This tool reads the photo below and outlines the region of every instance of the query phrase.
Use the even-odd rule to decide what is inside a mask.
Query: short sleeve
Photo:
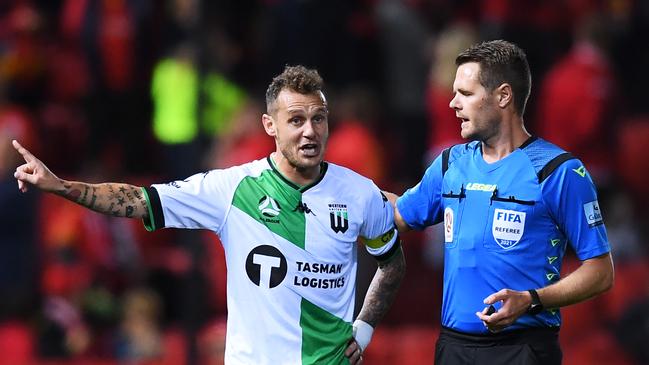
[[[389,258],[398,249],[399,245],[398,235],[394,223],[394,209],[388,200],[374,184],[372,190],[366,205],[365,212],[365,218],[360,233],[362,241],[365,243],[367,251],[381,261]]]
[[[398,199],[396,204],[399,212],[404,220],[410,227],[420,230],[428,226],[438,223],[442,220],[441,193],[443,176],[442,175],[442,163],[440,154],[427,169],[421,181],[416,185],[408,190]]]
[[[146,228],[150,230],[165,228],[209,229],[218,233],[227,214],[236,184],[240,179],[232,168],[224,170],[212,170],[207,172],[196,174],[186,179],[163,184],[156,184],[144,189],[150,208],[150,220],[144,222]]]
[[[584,260],[602,255],[611,251],[607,236],[602,213],[600,208],[594,183],[581,161],[574,159],[561,164],[544,182],[542,187],[543,198],[558,226],[564,233],[580,260]]]

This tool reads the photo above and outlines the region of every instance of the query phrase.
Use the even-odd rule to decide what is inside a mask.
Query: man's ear
[[[273,117],[269,115],[264,113],[263,115],[262,113],[262,123],[265,130],[268,135],[274,137],[276,136],[275,123]]]
[[[504,108],[513,103],[513,93],[511,85],[507,83],[500,85],[496,90],[497,98],[499,107]]]

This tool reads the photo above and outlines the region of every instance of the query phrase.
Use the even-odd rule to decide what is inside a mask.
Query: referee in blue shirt
[[[435,364],[561,364],[562,355],[558,340],[558,330],[561,324],[560,307],[580,302],[606,291],[612,286],[614,274],[610,249],[593,181],[581,161],[549,142],[532,136],[525,129],[523,115],[531,87],[531,76],[525,52],[513,43],[497,40],[474,45],[456,58],[457,70],[450,104],[461,124],[461,136],[471,142],[448,148],[429,166],[421,181],[398,198],[393,194],[388,194],[395,205],[395,219],[399,230],[417,229],[443,222],[445,241],[445,261],[442,312],[442,330],[436,346]],[[562,261],[569,244],[581,261],[581,267],[564,277],[560,276]]]

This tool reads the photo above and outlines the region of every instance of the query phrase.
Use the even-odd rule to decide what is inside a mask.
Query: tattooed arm
[[[65,198],[97,212],[117,217],[138,218],[148,218],[148,205],[146,200],[142,193],[141,187],[120,183],[111,183],[91,184],[80,182],[72,182],[59,179],[62,186],[63,187],[52,192]]]
[[[364,321],[374,328],[387,312],[395,297],[401,282],[406,273],[406,264],[402,249],[400,247],[398,251],[388,262],[379,262],[378,268],[370,285],[366,294],[363,305],[357,319]]]
[[[379,266],[369,287],[362,307],[357,319],[353,325],[353,337],[345,350],[345,354],[352,365],[359,365],[363,363],[363,352],[370,342],[374,328],[387,312],[395,297],[401,281],[405,275],[406,265],[402,249],[400,247],[396,254],[388,261],[379,262]]]
[[[148,204],[142,193],[141,188],[132,185],[117,183],[87,184],[89,183],[67,181],[59,178],[54,174],[36,157],[14,140],[12,143],[14,147],[22,156],[26,163],[18,167],[14,175],[18,182],[19,189],[23,192],[28,191],[28,186],[32,185],[44,191],[54,193],[83,206],[98,212],[119,217],[140,218],[148,218]]]

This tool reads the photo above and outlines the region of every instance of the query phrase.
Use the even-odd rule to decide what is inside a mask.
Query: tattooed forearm
[[[148,204],[140,192],[140,187],[126,184],[114,183],[90,184],[79,182],[62,181],[63,189],[56,192],[57,194],[80,205],[101,213],[118,217],[139,218],[148,218]]]
[[[93,190],[91,202],[89,206],[88,206],[89,208],[94,210],[97,197],[96,193],[97,191],[96,187],[93,186],[92,189]]]
[[[395,297],[402,279],[405,275],[406,265],[402,250],[400,248],[399,251],[389,262],[381,263],[369,287],[360,312],[357,318],[375,327],[387,312]]]

